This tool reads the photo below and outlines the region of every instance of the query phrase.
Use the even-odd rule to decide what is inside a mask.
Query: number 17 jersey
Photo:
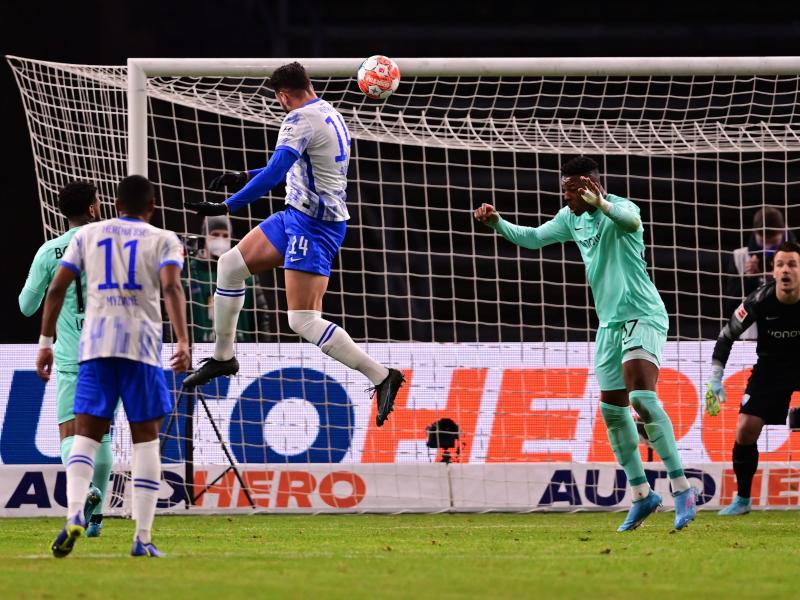
[[[155,227],[139,219],[121,217],[84,226],[73,236],[60,264],[71,269],[78,275],[85,271],[86,285],[86,314],[79,346],[79,362],[100,358],[119,357],[157,366],[161,365],[162,322],[160,303],[160,270],[168,265],[183,266],[183,247],[175,234]]]

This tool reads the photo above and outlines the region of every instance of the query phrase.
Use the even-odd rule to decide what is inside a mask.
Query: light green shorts
[[[622,365],[623,361],[635,358],[643,358],[659,366],[667,332],[661,327],[643,319],[636,319],[599,328],[596,335],[595,350],[595,371],[601,392],[625,389]]]
[[[57,423],[60,424],[75,418],[74,411],[74,402],[78,372],[73,372],[57,371],[56,382]]]

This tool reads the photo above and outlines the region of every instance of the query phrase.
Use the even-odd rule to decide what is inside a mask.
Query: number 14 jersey
[[[162,321],[160,303],[160,270],[168,265],[183,266],[183,247],[175,234],[155,227],[139,219],[122,217],[83,226],[73,237],[60,264],[71,269],[78,275],[85,271],[86,287],[86,316],[79,346],[79,362],[100,358],[114,357],[125,358],[156,366],[161,366]]]

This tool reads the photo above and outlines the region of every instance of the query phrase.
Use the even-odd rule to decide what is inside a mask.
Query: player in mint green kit
[[[68,231],[62,235],[44,243],[36,253],[23,289],[19,297],[19,306],[24,315],[31,316],[38,310],[50,283],[59,267],[59,263],[70,241],[81,226],[98,219],[100,212],[100,204],[97,198],[95,186],[89,183],[77,181],[67,184],[59,193],[59,208],[70,224]],[[78,350],[80,334],[84,319],[85,278],[81,277],[70,285],[56,327],[55,359],[56,371],[57,417],[61,442],[60,450],[63,464],[66,466],[74,438],[75,418],[73,410],[78,370]],[[87,537],[96,537],[100,535],[102,524],[102,508],[113,463],[110,437],[107,433],[103,439],[96,458],[92,485],[89,492],[84,513],[89,526],[86,533]]]
[[[506,239],[524,248],[537,249],[550,244],[575,240],[582,255],[600,323],[595,342],[595,369],[601,392],[601,410],[615,456],[625,471],[633,493],[633,504],[619,531],[633,530],[661,506],[661,497],[649,487],[639,452],[639,437],[629,406],[630,401],[643,423],[650,441],[665,465],[671,482],[676,509],[674,523],[675,529],[683,529],[696,515],[696,492],[687,481],[675,441],[673,427],[656,394],[661,355],[668,328],[668,317],[663,303],[647,272],[644,254],[643,230],[637,205],[627,199],[610,194],[606,195],[600,183],[598,164],[588,157],[577,157],[562,165],[562,186],[566,204],[553,219],[535,228],[515,225],[502,219],[492,205],[484,204],[473,213],[476,219],[494,229]]]

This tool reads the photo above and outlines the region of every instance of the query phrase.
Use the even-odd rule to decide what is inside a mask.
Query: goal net
[[[800,63],[793,59],[400,59],[403,79],[397,92],[383,103],[365,98],[354,81],[358,59],[305,60],[317,93],[343,113],[353,140],[347,202],[352,217],[325,296],[324,312],[380,362],[403,370],[407,380],[387,424],[378,430],[366,379],[301,341],[288,327],[282,270],[257,275],[250,284],[237,340],[240,375],[206,385],[197,399],[179,395],[180,378],[170,377],[178,401],[176,413],[164,427],[162,506],[183,507],[184,484],[201,495],[195,504],[213,510],[255,507],[273,510],[509,510],[622,508],[630,503],[624,474],[615,464],[599,409],[599,391],[593,372],[593,341],[597,322],[578,249],[571,243],[530,251],[518,248],[473,221],[472,209],[489,201],[508,219],[529,227],[546,221],[563,206],[558,166],[569,157],[584,153],[600,161],[605,188],[635,201],[642,211],[649,271],[669,311],[670,327],[658,388],[690,476],[707,508],[728,503],[736,488],[730,460],[739,403],[755,354],[753,341],[736,343],[725,373],[729,401],[717,418],[704,415],[703,400],[714,339],[753,282],[763,280],[770,253],[756,248],[755,214],[771,206],[784,218],[783,236],[800,226],[800,97]],[[127,67],[71,65],[8,57],[24,102],[34,154],[45,237],[58,236],[67,225],[57,210],[56,191],[71,179],[85,179],[98,184],[105,217],[112,217],[115,184],[129,172],[145,173],[158,185],[159,209],[153,223],[178,232],[189,253],[185,275],[195,362],[211,353],[214,275],[203,220],[183,208],[186,200],[224,200],[224,193],[206,191],[210,180],[222,171],[264,167],[284,116],[264,78],[285,60],[130,60]],[[759,442],[762,463],[753,486],[756,505],[797,506],[799,437],[784,426],[768,426]],[[284,205],[281,186],[230,218],[236,240]],[[641,449],[651,483],[669,499],[666,471],[643,442]],[[457,442],[444,426],[438,440],[452,449],[430,448],[427,427],[446,417],[458,426]],[[113,433],[119,471],[130,460],[127,428],[121,420]],[[755,274],[740,276],[736,257],[761,261]],[[241,481],[229,469],[223,441],[241,472]],[[170,329],[165,327],[165,355],[170,349]]]

